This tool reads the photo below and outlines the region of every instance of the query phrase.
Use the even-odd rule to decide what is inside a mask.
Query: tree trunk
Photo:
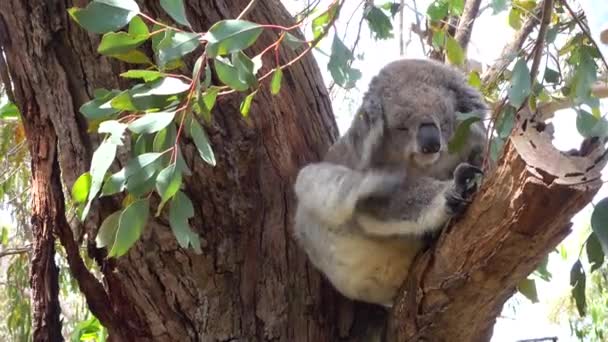
[[[308,56],[285,71],[281,96],[271,97],[266,88],[255,97],[248,124],[239,114],[240,94],[220,98],[208,131],[218,162],[214,169],[200,161],[192,144],[181,146],[194,174],[186,182],[186,191],[194,203],[196,215],[191,224],[203,240],[203,255],[197,255],[178,246],[166,221],[161,219],[149,224],[141,240],[122,259],[107,261],[94,246],[93,239],[102,218],[117,208],[117,201],[103,200],[94,208],[86,225],[89,254],[100,263],[106,295],[99,290],[90,274],[75,274],[92,310],[117,340],[200,341],[332,341],[355,338],[364,326],[358,318],[367,319],[376,309],[361,305],[357,308],[337,294],[307,262],[304,254],[295,245],[291,233],[294,205],[292,186],[297,170],[304,164],[319,159],[338,134],[331,110],[331,105],[318,68],[312,56]],[[101,37],[87,33],[68,18],[67,9],[75,4],[65,0],[2,0],[0,4],[1,27],[6,28],[2,43],[12,79],[16,101],[22,112],[33,158],[33,171],[43,167],[59,172],[52,164],[57,159],[64,185],[69,188],[78,176],[87,170],[96,144],[86,133],[86,123],[77,109],[91,98],[95,88],[124,88],[129,84],[118,76],[127,66],[101,56],[95,51]],[[187,12],[196,29],[202,31],[218,20],[236,17],[249,1],[187,1]],[[246,20],[290,26],[294,22],[278,0],[258,2]],[[61,193],[48,196],[43,192],[62,189],[53,186],[52,170],[41,174],[34,173],[34,197],[63,198]],[[252,51],[258,53],[277,38],[265,32]],[[165,18],[156,1],[143,6],[145,13]],[[283,47],[280,56],[283,64],[297,54]],[[38,243],[45,242],[38,234],[49,233],[48,228],[33,225]],[[55,222],[55,231],[64,240],[72,235]],[[261,72],[271,70],[274,60],[269,58]],[[71,260],[72,273],[79,262]],[[75,5],[84,6],[85,1],[77,1]]]
[[[69,189],[80,174],[87,171],[97,140],[86,133],[86,122],[77,109],[92,97],[94,88],[127,88],[128,82],[117,77],[129,67],[101,56],[96,51],[100,37],[88,34],[68,18],[69,0],[0,0],[0,43],[5,53],[14,88],[15,99],[21,110],[32,156],[34,257],[31,276],[34,296],[34,329],[37,340],[57,341],[56,270],[52,260],[54,236],[57,235],[66,250],[71,271],[77,280],[91,310],[108,329],[114,341],[369,341],[369,334],[384,323],[385,310],[367,305],[350,303],[337,293],[312,267],[290,237],[295,204],[292,185],[298,170],[304,163],[319,160],[337,136],[331,106],[315,60],[309,55],[286,70],[280,97],[271,97],[267,89],[258,93],[247,121],[238,112],[242,94],[220,98],[213,114],[213,122],[207,129],[217,158],[217,167],[211,168],[199,159],[192,143],[186,143],[181,147],[194,174],[186,179],[186,191],[194,204],[196,215],[190,224],[201,235],[203,252],[200,256],[179,247],[165,219],[161,218],[150,223],[141,239],[126,255],[117,260],[105,260],[103,251],[94,248],[95,233],[103,218],[118,208],[118,199],[99,199],[76,238],[65,220],[61,181]],[[513,293],[515,284],[533,270],[543,254],[568,234],[568,221],[575,212],[591,200],[599,181],[581,181],[581,176],[571,176],[582,171],[587,177],[587,160],[562,159],[547,141],[533,136],[532,130],[513,137],[497,170],[484,185],[475,202],[456,226],[444,232],[435,247],[421,256],[403,289],[392,317],[390,331],[396,341],[417,340],[422,336],[428,340],[486,341],[491,336],[491,327],[505,300]],[[196,30],[204,31],[219,19],[235,18],[250,1],[187,0],[187,12]],[[278,0],[258,1],[246,18],[258,22],[291,26],[293,21]],[[103,285],[85,268],[78,254],[78,243],[84,230],[89,255],[98,261],[103,277]],[[264,32],[252,52],[257,53],[277,38]],[[148,2],[143,10],[152,16],[164,17],[157,2]],[[296,56],[296,52],[281,48],[280,58],[283,63]],[[263,73],[273,66],[273,58],[266,59]]]

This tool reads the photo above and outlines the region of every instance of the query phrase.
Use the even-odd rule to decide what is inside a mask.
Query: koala
[[[430,60],[402,59],[388,64],[373,78],[350,127],[328,151],[322,161],[304,166],[299,172],[294,185],[297,202],[294,231],[295,240],[306,253],[312,264],[323,273],[335,288],[348,298],[390,307],[398,290],[406,278],[410,265],[419,250],[424,247],[424,236],[437,231],[452,217],[463,212],[477,189],[476,177],[481,174],[481,157],[486,141],[485,127],[481,121],[475,123],[464,146],[456,153],[449,154],[447,146],[457,127],[456,112],[466,113],[477,112],[485,114],[487,107],[479,93],[469,86],[460,72],[448,66]]]

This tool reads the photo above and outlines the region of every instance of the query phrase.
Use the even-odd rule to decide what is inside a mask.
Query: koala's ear
[[[455,109],[459,112],[463,113],[478,112],[485,114],[488,109],[487,105],[484,101],[480,92],[474,88],[463,82],[456,82],[452,85],[451,89],[454,93],[455,99]]]

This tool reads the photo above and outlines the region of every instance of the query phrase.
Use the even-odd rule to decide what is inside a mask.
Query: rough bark
[[[59,315],[61,310],[58,298],[58,275],[59,271],[55,263],[55,239],[53,231],[57,218],[64,215],[63,211],[56,211],[62,209],[64,203],[57,203],[53,189],[44,182],[52,176],[55,159],[54,158],[56,148],[54,132],[45,119],[39,116],[36,107],[29,106],[22,109],[22,113],[28,141],[32,158],[32,206],[31,225],[33,240],[30,274],[30,280],[32,304],[32,331],[35,341],[56,341],[61,340],[61,326]]]
[[[248,121],[241,119],[238,108],[242,95],[236,94],[220,99],[208,130],[219,163],[214,169],[201,162],[190,142],[181,146],[194,174],[186,180],[186,191],[194,203],[197,218],[191,222],[203,240],[202,256],[180,248],[163,218],[151,223],[141,239],[124,258],[107,261],[92,242],[101,219],[117,208],[117,200],[98,201],[86,225],[88,253],[100,263],[104,288],[79,262],[73,236],[65,221],[59,175],[68,188],[87,168],[96,143],[86,132],[86,124],[77,109],[92,97],[94,88],[125,88],[129,84],[116,76],[128,67],[97,55],[96,49],[100,36],[88,34],[67,18],[66,9],[74,4],[66,0],[4,0],[0,2],[0,27],[8,28],[2,40],[18,106],[22,111],[33,160],[34,201],[38,198],[39,208],[34,213],[35,248],[47,248],[43,256],[53,255],[52,232],[57,233],[69,257],[68,262],[92,310],[109,329],[114,340],[163,341],[362,341],[370,328],[383,323],[383,310],[343,300],[307,261],[290,236],[295,203],[291,187],[298,169],[310,161],[318,160],[338,134],[327,94],[314,60],[310,55],[286,70],[281,95],[272,99],[267,90],[257,94]],[[514,283],[532,270],[541,256],[567,234],[567,219],[588,201],[597,189],[597,181],[578,186],[564,181],[562,166],[577,169],[570,164],[536,165],[541,162],[531,157],[542,153],[525,151],[526,139],[514,137],[496,173],[489,179],[465,218],[441,237],[432,251],[422,256],[408,284],[408,296],[400,299],[392,323],[399,340],[421,334],[433,340],[477,341],[489,336],[495,315],[514,289]],[[250,1],[187,0],[187,12],[196,29],[203,31],[220,19],[236,17]],[[290,26],[293,22],[277,0],[259,1],[246,17],[252,21]],[[40,258],[33,268],[51,299],[56,285],[49,258]],[[56,324],[58,305],[39,298],[43,329]],[[258,52],[277,37],[264,33],[252,52]],[[163,17],[157,2],[146,2],[145,12]],[[57,331],[48,330],[36,333],[48,340],[58,340]],[[297,55],[288,49],[281,49],[280,59],[284,62]],[[270,58],[261,72],[268,71],[274,60]],[[553,151],[538,143],[543,153]]]
[[[489,341],[496,317],[500,314],[503,304],[516,291],[516,285],[537,267],[544,256],[570,232],[571,218],[590,202],[601,186],[600,169],[603,165],[593,166],[599,150],[594,150],[595,156],[569,157],[553,148],[548,134],[539,132],[531,121],[522,118],[520,127],[514,132],[497,167],[484,184],[464,217],[442,234],[434,247],[420,256],[401,293],[391,319],[391,335],[397,341]]]
[[[178,246],[166,222],[161,219],[150,224],[142,238],[124,258],[107,261],[91,242],[101,218],[117,208],[117,201],[99,201],[86,224],[89,254],[100,263],[106,295],[97,296],[98,282],[74,260],[69,263],[93,311],[108,328],[115,340],[200,341],[321,341],[354,340],[365,331],[376,312],[376,308],[357,306],[338,295],[307,262],[304,254],[296,248],[290,232],[294,210],[292,186],[297,171],[303,164],[320,158],[337,134],[328,96],[313,58],[308,56],[286,70],[281,95],[273,98],[266,89],[257,94],[248,121],[241,119],[238,107],[243,95],[236,94],[220,99],[215,111],[213,124],[207,128],[219,164],[214,168],[204,165],[191,143],[181,146],[194,174],[186,180],[186,191],[195,204],[196,218],[191,223],[203,240],[203,255],[196,255]],[[86,32],[69,19],[66,10],[74,3],[66,0],[7,0],[0,2],[0,18],[8,33],[3,45],[14,86],[16,102],[26,114],[23,120],[42,123],[25,125],[29,137],[41,139],[51,153],[44,165],[50,165],[54,157],[58,160],[64,185],[70,187],[78,176],[87,170],[96,142],[86,132],[86,124],[77,109],[91,98],[95,88],[124,88],[129,85],[117,75],[128,67],[101,56],[95,51],[101,37]],[[236,17],[249,1],[194,1],[187,1],[187,12],[196,29],[203,31],[220,19]],[[291,26],[293,21],[277,0],[258,2],[246,18],[253,21]],[[54,228],[70,256],[75,248],[63,223],[54,221]],[[145,2],[145,13],[165,18],[157,2]],[[265,32],[252,52],[258,52],[277,38]],[[50,171],[33,180],[36,185],[51,184],[53,175]],[[284,63],[297,54],[283,48],[279,57]],[[262,72],[270,70],[275,60],[269,57]],[[46,208],[62,208],[56,203],[46,203]],[[84,6],[86,1],[77,1],[75,5]],[[35,159],[33,168],[38,168],[39,160]]]

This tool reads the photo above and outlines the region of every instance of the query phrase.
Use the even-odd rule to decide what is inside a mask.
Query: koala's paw
[[[477,167],[467,163],[461,163],[455,170],[453,176],[453,185],[446,193],[446,202],[449,212],[454,215],[462,213],[471,201],[473,194],[477,191],[478,183],[478,176],[483,175],[483,171]]]
[[[360,198],[386,198],[391,196],[401,188],[405,179],[405,175],[403,173],[383,172],[375,172],[373,171],[366,174],[361,186],[360,194]]]

